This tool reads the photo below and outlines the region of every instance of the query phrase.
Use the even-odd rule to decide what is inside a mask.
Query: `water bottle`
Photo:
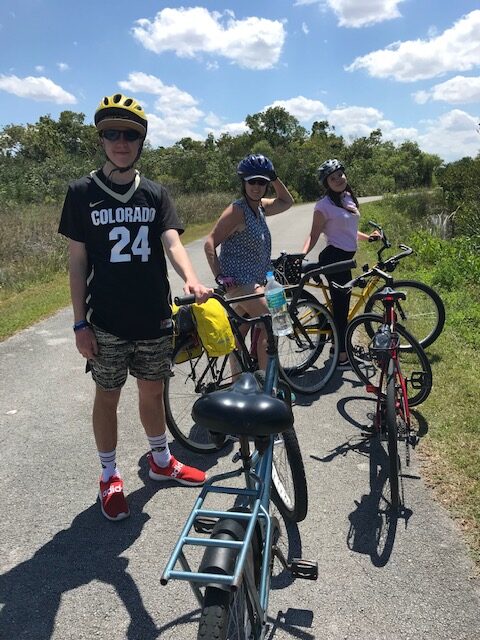
[[[272,326],[274,335],[279,336],[283,336],[292,333],[293,329],[288,311],[287,303],[284,288],[274,277],[273,272],[267,272],[267,282],[265,288],[265,297],[268,308],[272,318]]]

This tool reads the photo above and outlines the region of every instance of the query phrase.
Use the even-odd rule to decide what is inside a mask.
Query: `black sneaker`
[[[337,364],[337,369],[342,370],[347,370],[351,369],[351,365],[349,359],[348,361],[348,358],[344,360],[339,360]]]

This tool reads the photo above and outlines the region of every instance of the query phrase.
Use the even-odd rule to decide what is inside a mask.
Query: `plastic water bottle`
[[[268,308],[272,318],[272,326],[274,335],[279,336],[283,336],[292,333],[293,329],[288,311],[287,303],[284,288],[274,277],[273,272],[267,272],[267,282],[265,288],[265,297]]]

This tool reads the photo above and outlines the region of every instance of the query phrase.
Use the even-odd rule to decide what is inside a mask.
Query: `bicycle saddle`
[[[372,295],[372,300],[381,300],[389,297],[394,300],[405,300],[407,295],[403,292],[394,290],[390,287],[386,286],[380,291]]]
[[[192,410],[192,416],[196,423],[211,431],[228,435],[243,435],[253,437],[280,433],[293,426],[293,414],[290,406],[284,401],[264,393],[253,374],[246,372],[241,374],[236,382],[228,389],[205,394],[194,403]]]

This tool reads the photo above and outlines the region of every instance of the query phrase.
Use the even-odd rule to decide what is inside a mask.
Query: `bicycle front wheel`
[[[272,472],[272,499],[286,521],[299,522],[305,519],[308,509],[308,492],[304,465],[298,441],[294,428],[291,428],[276,436],[274,441]]]
[[[394,280],[393,289],[406,292],[406,300],[398,300],[395,304],[395,308],[399,321],[418,341],[423,348],[430,346],[438,337],[443,329],[445,321],[445,308],[441,297],[429,286],[420,282],[405,280]],[[365,312],[383,314],[382,301],[369,299],[365,306]],[[408,344],[402,341],[399,347],[403,350],[410,348]]]
[[[393,359],[390,359],[387,371],[386,396],[386,416],[387,444],[389,463],[389,474],[391,502],[393,508],[397,509],[399,505],[399,475],[400,467],[398,451],[397,407],[397,391],[395,365]]]
[[[332,315],[325,306],[310,299],[306,300],[300,299],[289,310],[293,325],[293,333],[278,338],[278,356],[280,375],[290,386],[294,390],[300,393],[311,394],[315,393],[322,389],[331,378],[335,370],[339,352],[338,347],[337,331]]]
[[[253,632],[256,626],[253,607],[249,598],[243,581],[240,588],[233,592],[224,590],[214,587],[206,587],[203,608],[199,623],[197,640],[248,640],[259,637]]]
[[[178,343],[174,349],[172,359],[172,376],[165,380],[164,391],[164,400],[167,426],[176,440],[186,448],[197,453],[205,453],[214,452],[222,448],[225,442],[224,438],[214,441],[209,431],[194,421],[191,415],[192,408],[195,401],[204,394],[230,386],[232,382],[232,376],[229,357],[235,358],[235,353],[230,356],[210,357],[203,348],[191,344],[188,339]]]
[[[370,349],[372,337],[383,323],[383,317],[375,314],[363,314],[353,319],[347,327],[346,336],[346,350],[353,369],[360,380],[367,385],[380,386],[381,363],[375,358]],[[432,388],[432,373],[430,364],[424,350],[415,338],[400,324],[395,327],[402,345],[407,345],[406,349],[398,350],[398,359],[401,371],[407,382],[408,394],[408,402],[410,406],[415,406],[426,400]]]

